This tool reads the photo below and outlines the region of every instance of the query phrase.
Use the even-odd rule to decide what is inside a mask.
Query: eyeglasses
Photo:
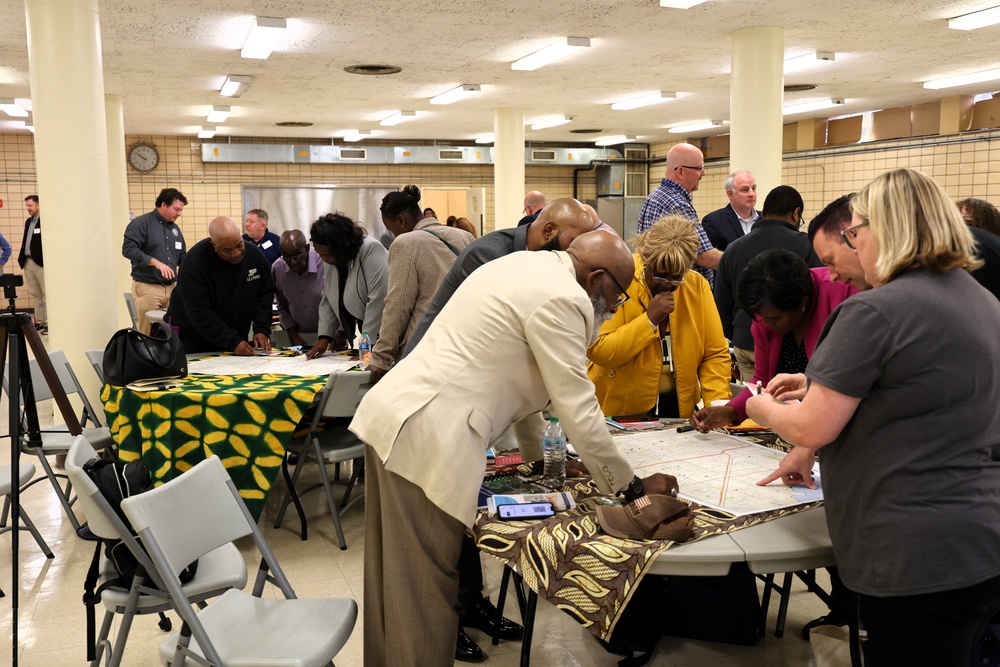
[[[654,282],[662,285],[666,284],[671,286],[677,288],[685,283],[683,278],[678,279],[668,276],[663,276],[654,272],[651,267],[647,266],[646,269],[648,271],[650,279]]]
[[[841,231],[841,235],[846,245],[853,250],[857,249],[854,243],[856,240],[859,229],[869,225],[871,221],[867,221]]]
[[[603,271],[608,276],[609,276],[619,290],[619,295],[615,304],[615,308],[622,306],[630,298],[625,289],[609,269],[601,267],[594,267],[591,271]]]
[[[303,259],[308,257],[309,251],[308,244],[306,247],[289,253],[282,253],[282,258],[286,260]]]
[[[700,172],[705,172],[704,165],[700,166],[692,166],[683,165],[675,167],[675,171],[678,169],[683,168],[692,170]]]

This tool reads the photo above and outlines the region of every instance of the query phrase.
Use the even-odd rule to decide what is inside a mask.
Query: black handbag
[[[105,380],[108,384],[122,386],[142,380],[182,378],[187,375],[187,360],[180,341],[169,325],[153,327],[159,335],[149,336],[133,329],[118,330],[112,337],[106,347],[103,359],[103,370]]]

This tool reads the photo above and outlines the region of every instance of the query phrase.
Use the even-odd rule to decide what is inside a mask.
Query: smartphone
[[[545,518],[553,516],[555,512],[551,503],[544,502],[542,503],[512,504],[501,505],[497,507],[498,515],[500,520],[519,520]]]

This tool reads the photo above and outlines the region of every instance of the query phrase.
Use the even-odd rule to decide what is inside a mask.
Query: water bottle
[[[372,343],[366,331],[363,331],[358,341],[359,359],[360,357],[361,368],[367,369],[370,363]]]
[[[543,453],[544,465],[542,483],[550,488],[560,488],[564,485],[566,478],[566,437],[557,417],[550,417],[550,423],[544,432],[543,443]]]

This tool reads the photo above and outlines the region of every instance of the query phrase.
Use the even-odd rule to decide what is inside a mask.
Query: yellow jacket
[[[634,255],[635,277],[628,290],[629,300],[602,326],[598,340],[588,351],[588,375],[595,385],[597,397],[605,415],[621,415],[645,412],[656,407],[663,354],[658,335],[645,315],[652,297],[643,277],[643,265],[639,255]],[[700,274],[689,270],[681,287],[674,293],[675,307],[669,318],[680,417],[689,417],[702,396],[707,406],[713,400],[730,400],[730,353],[710,286]]]

